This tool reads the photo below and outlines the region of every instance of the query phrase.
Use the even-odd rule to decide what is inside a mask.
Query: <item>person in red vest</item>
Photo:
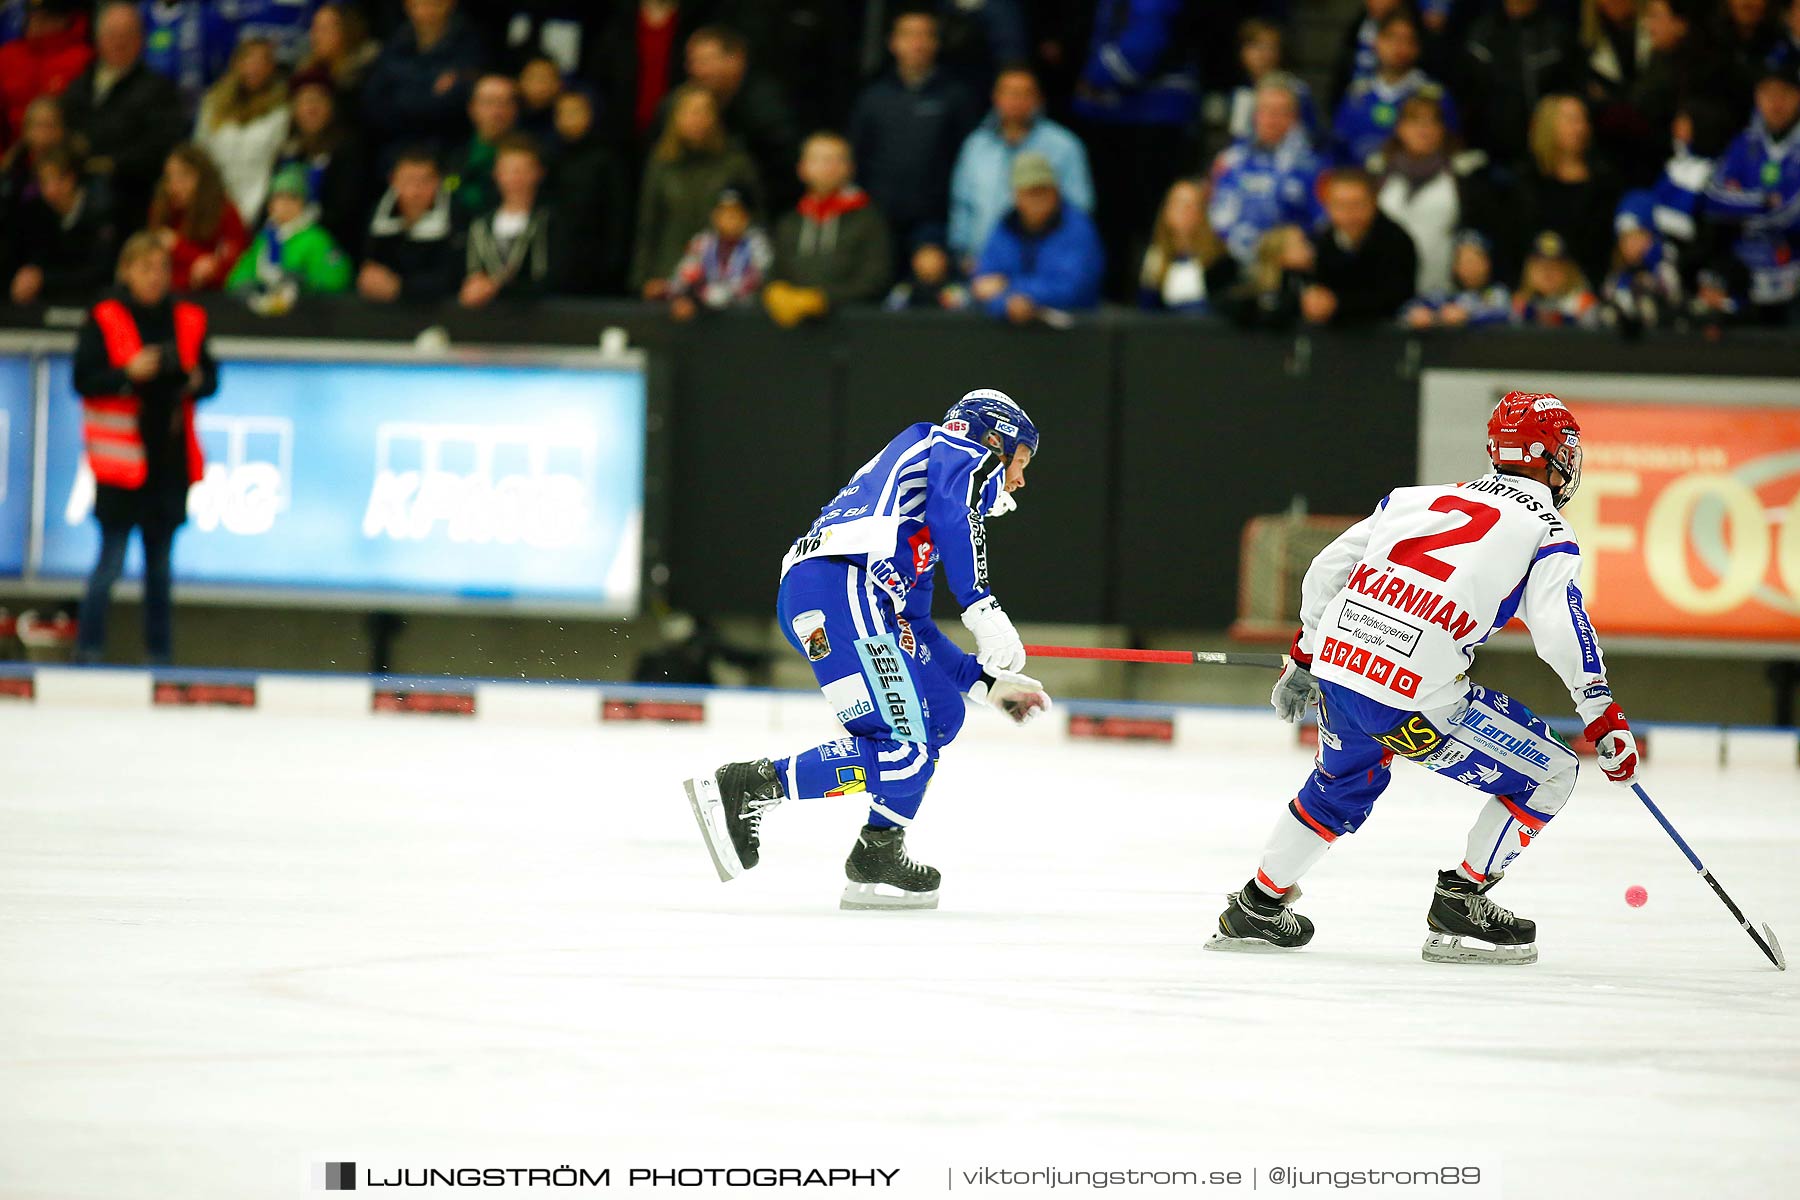
[[[121,576],[132,529],[140,529],[144,549],[144,612],[146,653],[152,664],[168,663],[171,652],[171,557],[174,535],[186,516],[188,488],[202,477],[204,463],[195,430],[195,402],[216,392],[219,373],[206,342],[206,312],[196,304],[170,300],[172,266],[169,252],[154,233],[140,232],[126,241],[118,262],[119,289],[94,305],[80,331],[73,366],[73,386],[82,399],[86,456],[96,487],[95,512],[102,530],[102,547],[81,606],[78,659],[97,662],[103,654],[112,587]]]

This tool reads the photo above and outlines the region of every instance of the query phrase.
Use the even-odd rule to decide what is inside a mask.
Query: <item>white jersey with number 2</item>
[[[1495,473],[1464,484],[1405,487],[1391,492],[1370,516],[1344,532],[1314,560],[1303,581],[1301,651],[1314,655],[1313,675],[1400,710],[1427,711],[1457,702],[1470,690],[1467,675],[1476,647],[1517,615],[1529,627],[1537,652],[1563,679],[1585,724],[1600,716],[1612,701],[1600,649],[1579,591],[1580,555],[1575,535],[1561,519],[1547,485],[1522,477]]]

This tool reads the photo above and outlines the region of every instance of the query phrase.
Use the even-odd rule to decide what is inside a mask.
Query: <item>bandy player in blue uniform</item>
[[[1401,487],[1318,555],[1302,582],[1302,624],[1271,700],[1280,716],[1294,722],[1317,700],[1320,747],[1315,771],[1278,820],[1256,875],[1231,897],[1209,949],[1301,947],[1313,938],[1313,922],[1293,911],[1299,879],[1339,838],[1360,828],[1389,782],[1391,760],[1403,757],[1487,794],[1456,867],[1438,872],[1422,957],[1430,962],[1535,962],[1535,927],[1487,898],[1505,870],[1561,810],[1576,783],[1577,758],[1525,704],[1468,680],[1475,649],[1517,615],[1527,624],[1538,652],[1568,687],[1607,779],[1629,785],[1636,775],[1638,748],[1605,677],[1602,657],[1579,590],[1580,556],[1574,533],[1558,515],[1580,486],[1580,426],[1561,400],[1549,394],[1507,394],[1489,417],[1488,449],[1494,473],[1460,485]]]
[[[1027,662],[1023,643],[990,587],[986,555],[986,520],[1011,510],[1040,438],[1024,409],[998,390],[968,392],[937,425],[925,421],[905,429],[842,488],[784,558],[778,605],[780,624],[793,649],[805,655],[846,736],[790,757],[726,764],[709,777],[687,780],[686,793],[722,881],[758,865],[761,817],[782,800],[865,795],[869,816],[847,861],[842,908],[936,908],[941,873],[909,859],[903,842],[943,749],[956,737],[965,717],[964,695],[991,704],[1022,725],[1052,705],[1040,682],[1020,673]],[[964,652],[939,630],[931,618],[934,572],[940,564],[978,646],[975,655]]]

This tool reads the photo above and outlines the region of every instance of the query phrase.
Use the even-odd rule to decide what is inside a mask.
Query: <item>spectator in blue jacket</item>
[[[1453,132],[1459,127],[1455,103],[1444,89],[1418,68],[1422,45],[1418,21],[1403,9],[1388,15],[1380,24],[1376,39],[1377,71],[1352,84],[1335,114],[1334,129],[1337,160],[1344,165],[1361,166],[1384,146],[1393,133],[1401,107],[1414,95],[1429,92],[1438,100],[1446,128]]]
[[[1308,230],[1318,226],[1323,214],[1315,187],[1323,165],[1314,153],[1300,122],[1297,93],[1284,75],[1267,78],[1258,90],[1251,137],[1235,144],[1220,154],[1212,167],[1213,190],[1208,219],[1239,263],[1247,267],[1255,260],[1258,246],[1264,235],[1278,226],[1292,224]]]
[[[1733,141],[1719,161],[1705,192],[1703,210],[1712,235],[1711,278],[1702,278],[1702,301],[1718,309],[1720,291],[1746,297],[1758,320],[1773,324],[1785,323],[1800,288],[1800,62],[1777,60],[1765,68],[1755,90],[1756,115],[1748,128]]]
[[[1097,193],[1095,215],[1107,254],[1116,271],[1109,294],[1124,295],[1131,245],[1155,219],[1163,195],[1177,174],[1198,164],[1192,131],[1198,112],[1199,77],[1189,25],[1193,6],[1184,0],[1095,0],[1093,26],[1087,57],[1075,87],[1073,112],[1086,138],[1094,171],[1107,185]]]
[[[1094,192],[1086,151],[1072,132],[1042,114],[1042,94],[1034,74],[1028,68],[1016,67],[1002,71],[993,88],[993,110],[963,143],[952,175],[949,247],[960,261],[971,262],[982,251],[992,230],[1012,207],[1011,175],[1016,158],[1027,152],[1038,154],[1050,163],[1062,201],[1087,213],[1093,210]]]
[[[395,32],[383,47],[370,70],[363,86],[363,108],[369,127],[384,142],[426,143],[442,149],[460,140],[467,127],[465,114],[473,85],[483,66],[486,52],[479,34],[455,12],[455,0],[404,0],[408,24]]]
[[[863,185],[886,217],[897,243],[942,242],[948,217],[950,175],[960,147],[980,116],[974,94],[938,66],[939,20],[931,10],[904,9],[894,18],[888,42],[894,68],[869,84],[858,98],[850,117],[849,134]]]
[[[1032,150],[1017,155],[1011,170],[1014,205],[989,235],[970,286],[971,295],[992,315],[1022,325],[1039,319],[1054,323],[1071,311],[1094,308],[1098,303],[1105,258],[1095,226],[1085,212],[1061,199],[1056,171],[1047,157]]]

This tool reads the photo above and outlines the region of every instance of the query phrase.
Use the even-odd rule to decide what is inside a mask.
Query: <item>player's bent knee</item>
[[[870,782],[870,790],[884,797],[903,799],[923,794],[935,771],[937,754],[934,747],[920,743],[885,741],[878,744],[878,766],[875,779]]]

